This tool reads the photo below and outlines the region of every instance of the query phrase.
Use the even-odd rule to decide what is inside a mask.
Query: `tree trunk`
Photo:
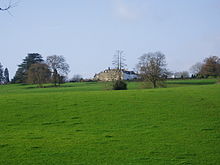
[[[158,87],[156,85],[156,81],[153,81],[153,88],[154,88]]]

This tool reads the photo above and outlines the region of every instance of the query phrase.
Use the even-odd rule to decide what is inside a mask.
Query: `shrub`
[[[116,80],[118,81],[113,82],[113,90],[127,90],[127,83],[121,80]]]

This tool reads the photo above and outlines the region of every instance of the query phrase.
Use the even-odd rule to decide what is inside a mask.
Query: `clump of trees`
[[[182,71],[180,72],[175,72],[174,74],[174,78],[178,78],[185,79],[190,77],[189,72],[187,71]]]
[[[69,66],[63,56],[56,55],[48,56],[45,61],[40,54],[36,53],[29,53],[23,60],[21,64],[19,65],[15,75],[11,82],[14,83],[25,83],[38,84],[39,87],[43,87],[43,83],[52,83],[56,86],[64,83],[69,72]],[[164,87],[164,81],[169,76],[173,78],[189,78],[189,72],[185,71],[173,73],[168,72],[167,68],[166,59],[164,54],[160,52],[150,52],[142,55],[139,59],[137,66],[138,73],[141,79],[147,84],[151,84],[153,88],[160,87]],[[192,74],[191,78],[201,78],[216,77],[220,77],[220,58],[216,56],[212,56],[207,58],[201,63],[197,63],[190,68]],[[116,74],[112,74],[112,89],[117,90],[123,90],[127,89],[127,85],[125,81],[123,81],[123,76],[122,74],[126,66],[125,62],[125,58],[123,56],[123,51],[117,50],[112,63],[114,66],[114,70]],[[7,68],[3,69],[3,67],[0,62],[0,84],[5,84],[9,83],[9,72]],[[78,82],[83,80],[80,75],[74,75],[70,81],[74,82]]]
[[[83,81],[83,77],[79,74],[77,74],[73,75],[73,76],[70,80],[70,82],[79,82]]]
[[[152,83],[153,88],[155,88],[161,86],[163,86],[163,81],[167,78],[168,72],[166,68],[166,63],[165,56],[163,53],[159,52],[151,52],[141,56],[137,65],[137,68],[141,77],[143,81]]]
[[[0,84],[8,84],[10,82],[9,77],[9,73],[8,68],[6,68],[4,69],[2,64],[0,62]]]
[[[62,56],[52,55],[54,56],[48,56],[46,61],[44,61],[41,55],[37,53],[29,53],[25,58],[21,64],[19,65],[15,75],[12,81],[14,83],[25,83],[38,84],[39,87],[43,87],[44,82],[45,83],[54,83],[55,86],[59,85],[65,81],[65,78],[69,71],[69,66],[65,61],[64,57]]]
[[[219,77],[220,75],[220,58],[216,56],[211,56],[207,58],[202,62],[204,63],[197,63],[190,68],[190,70],[194,75],[194,77],[199,78],[217,77]]]

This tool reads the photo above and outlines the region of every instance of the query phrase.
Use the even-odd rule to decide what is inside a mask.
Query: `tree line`
[[[48,55],[45,61],[42,56],[40,54],[36,53],[29,53],[23,60],[23,62],[19,65],[14,77],[11,82],[14,83],[25,83],[38,84],[39,87],[43,87],[44,82],[45,83],[53,83],[55,87],[56,86],[59,85],[64,82],[67,75],[69,71],[69,66],[66,62],[64,57],[62,56],[55,55],[49,56]]]
[[[145,82],[149,82],[151,83],[153,88],[155,88],[159,86],[164,86],[164,80],[165,80],[171,75],[175,76],[173,78],[179,77],[180,78],[189,78],[189,72],[186,71],[173,73],[169,71],[168,71],[167,67],[166,58],[164,54],[158,51],[159,52],[151,52],[144,54],[138,58],[138,63],[136,67],[140,79]],[[191,78],[215,78],[220,77],[220,58],[216,56],[210,56],[212,57],[205,58],[203,62],[202,63],[198,63],[192,66],[190,69],[193,74],[192,74]],[[123,51],[117,51],[115,56],[114,57],[113,64],[118,72],[118,75],[115,76],[119,78],[115,81],[113,85],[113,89],[127,89],[126,84],[125,82],[121,80],[121,72],[125,65],[125,60],[123,57]]]
[[[66,81],[69,70],[69,66],[66,61],[64,57],[57,55],[47,56],[45,61],[40,54],[36,53],[29,53],[23,60],[21,64],[19,65],[14,77],[11,81],[11,83],[21,83],[25,84],[27,83],[34,84],[38,84],[39,87],[43,87],[43,83],[53,83],[55,87]],[[155,88],[159,86],[163,86],[163,81],[167,79],[171,73],[167,68],[166,58],[164,54],[160,52],[150,52],[145,54],[144,54],[138,58],[138,64],[136,65],[137,73],[142,81],[151,83],[153,88]],[[220,58],[216,56],[212,56],[207,58],[206,58],[201,62],[197,63],[190,68],[192,74],[191,78],[201,78],[220,77]],[[121,79],[122,75],[122,70],[126,68],[125,59],[123,55],[123,51],[117,50],[112,63],[114,65],[117,72],[116,77],[117,82],[114,82],[113,87],[115,89],[127,88],[126,83]],[[0,84],[9,84],[9,72],[7,68],[4,69],[0,62]],[[177,76],[181,78],[189,78],[189,74],[186,70],[182,72],[173,73],[174,77]],[[81,76],[77,75],[74,80],[75,81],[81,80],[83,78]]]
[[[199,62],[194,65],[190,68],[190,70],[193,74],[193,78],[213,78],[211,77],[215,78],[220,76],[220,58],[216,56],[210,56],[212,57],[205,58],[203,62]]]

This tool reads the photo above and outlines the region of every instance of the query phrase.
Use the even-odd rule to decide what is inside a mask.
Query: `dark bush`
[[[116,80],[118,81],[113,82],[113,90],[127,90],[127,83],[121,80]]]

